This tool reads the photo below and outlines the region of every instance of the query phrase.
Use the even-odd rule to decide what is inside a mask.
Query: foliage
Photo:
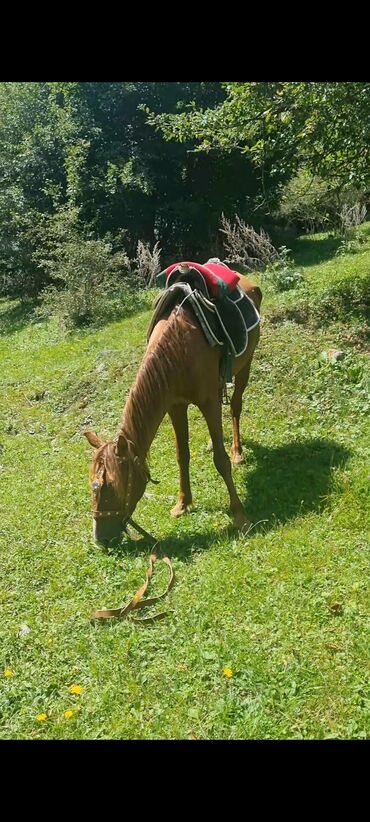
[[[317,176],[313,176],[307,169],[301,168],[296,175],[287,184],[283,189],[277,215],[286,219],[288,223],[294,224],[298,229],[312,233],[336,223],[338,219],[339,195],[338,190]]]
[[[3,293],[25,296],[36,294],[48,283],[41,268],[34,268],[33,253],[36,249],[32,237],[33,227],[62,206],[79,207],[81,223],[93,230],[96,239],[114,238],[122,229],[126,229],[125,250],[132,258],[136,254],[138,241],[152,245],[159,242],[166,260],[170,262],[182,255],[195,257],[217,252],[218,221],[222,210],[246,209],[246,194],[253,196],[258,186],[250,161],[235,153],[224,159],[222,169],[217,157],[202,157],[189,151],[191,145],[166,144],[160,134],[147,124],[142,105],[147,104],[159,111],[179,111],[193,100],[199,105],[215,105],[226,96],[219,83],[141,83],[0,83],[0,240],[2,248],[0,263],[0,285]]]
[[[161,250],[157,241],[151,251],[149,243],[145,243],[138,241],[137,252],[134,262],[137,266],[137,271],[140,283],[145,286],[150,287],[154,285],[155,279],[160,270],[160,258]]]
[[[269,198],[269,189],[275,190],[302,167],[326,181],[336,180],[340,187],[354,185],[366,191],[370,184],[369,140],[370,112],[370,83],[276,82],[250,82],[245,83],[223,83],[227,96],[223,102],[210,108],[197,108],[177,114],[149,114],[149,122],[161,130],[166,138],[183,142],[192,138],[198,141],[198,150],[207,152],[214,149],[226,151],[237,150],[249,156],[260,170],[262,187],[265,197]]]
[[[279,258],[279,254],[273,245],[267,233],[261,228],[259,232],[252,227],[248,225],[236,214],[233,223],[222,214],[221,219],[222,228],[220,230],[224,236],[223,242],[227,255],[225,261],[231,264],[238,264],[250,271],[257,270],[261,270],[275,262]]]
[[[79,218],[79,209],[68,207],[60,209],[53,215],[43,220],[42,227],[38,227],[36,231],[41,235],[41,243],[34,257],[55,285],[51,285],[41,293],[42,303],[39,313],[43,316],[55,316],[65,329],[88,324],[92,322],[100,303],[114,286],[115,279],[130,267],[127,255],[123,252],[112,253],[112,245],[108,242],[85,237]]]
[[[294,269],[294,261],[289,259],[290,249],[283,245],[276,249],[266,231],[261,228],[259,232],[247,224],[236,214],[233,223],[222,215],[221,220],[222,227],[220,231],[224,234],[224,247],[228,255],[224,260],[230,264],[238,264],[244,270],[254,272],[261,271],[261,280],[264,282],[268,281],[278,292],[292,289],[302,282],[302,275]]]
[[[306,168],[301,168],[295,177],[290,180],[283,189],[279,206],[275,214],[276,218],[286,220],[288,224],[295,226],[297,230],[304,231],[311,233],[326,228],[345,236],[357,225],[359,225],[365,221],[367,212],[366,197],[358,190],[352,186],[340,189],[338,181],[327,182],[317,176],[311,174]]]
[[[295,288],[303,282],[303,277],[301,273],[296,270],[294,260],[289,258],[291,251],[285,246],[281,246],[278,250],[278,257],[268,265],[262,276],[263,282],[269,282],[276,291],[287,291]]]
[[[340,222],[340,232],[342,236],[342,240],[337,252],[338,255],[350,253],[355,253],[361,249],[361,245],[367,240],[360,230],[360,226],[365,222],[367,211],[366,206],[360,202],[355,202],[354,204],[344,203],[339,214]]]
[[[266,216],[291,221],[299,228],[329,226],[344,202],[351,203],[352,192],[357,191],[357,200],[365,202],[369,184],[368,159],[369,83],[75,83],[0,83],[0,293],[28,299],[50,284],[45,270],[35,264],[34,228],[43,225],[43,218],[63,207],[79,208],[81,224],[97,240],[112,242],[125,229],[125,252],[133,259],[139,241],[151,248],[159,242],[165,265],[180,257],[200,259],[223,253],[218,224],[222,213],[230,220],[235,213],[256,231],[267,226]],[[303,191],[307,177],[310,181],[308,192]]]

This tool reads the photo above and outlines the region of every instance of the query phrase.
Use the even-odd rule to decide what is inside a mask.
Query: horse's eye
[[[94,480],[91,484],[92,490],[95,491],[99,490],[101,486],[101,484],[98,480]]]

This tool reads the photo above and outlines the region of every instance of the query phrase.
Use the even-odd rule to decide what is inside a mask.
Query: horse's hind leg
[[[192,504],[192,498],[189,473],[190,454],[189,445],[189,436],[187,410],[187,405],[178,404],[173,406],[168,412],[174,428],[176,440],[177,459],[179,467],[179,473],[180,481],[178,502],[171,511],[172,516],[177,517],[189,511]]]
[[[211,400],[200,408],[206,420],[213,445],[213,457],[215,466],[217,470],[223,478],[229,492],[231,513],[232,513],[234,524],[238,529],[244,529],[250,525],[247,519],[241,502],[236,491],[232,477],[230,460],[224,446],[222,426],[222,422],[221,403],[216,400]]]
[[[235,377],[235,382],[233,394],[230,402],[230,406],[232,418],[233,438],[233,443],[231,449],[231,460],[234,465],[239,465],[245,462],[242,452],[242,448],[240,438],[240,418],[242,407],[242,399],[244,391],[248,383],[250,374],[251,360],[248,362]],[[207,449],[209,452],[213,450],[212,440],[208,444]],[[222,392],[219,400],[222,401]]]
[[[207,447],[207,452],[212,452],[213,450],[213,443],[211,438],[208,442]],[[219,391],[218,393],[219,397],[219,401],[222,405],[223,388],[221,387],[219,387]]]
[[[235,378],[235,385],[233,394],[231,399],[230,406],[232,418],[233,436],[233,443],[231,449],[231,458],[234,465],[242,464],[245,461],[242,455],[242,448],[240,438],[240,428],[239,426],[242,407],[242,399],[244,391],[248,383],[250,373],[251,361],[251,359],[237,374]]]

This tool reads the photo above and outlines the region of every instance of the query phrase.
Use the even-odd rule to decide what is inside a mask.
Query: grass
[[[175,566],[177,581],[167,603],[174,611],[166,620],[147,627],[121,622],[93,625],[88,621],[92,609],[126,603],[146,576],[148,545],[123,542],[120,549],[107,551],[92,542],[88,474],[90,449],[80,432],[88,426],[109,437],[115,432],[126,396],[142,356],[150,312],[63,338],[52,323],[34,323],[15,303],[2,305],[0,427],[1,518],[0,729],[1,738],[139,738],[143,739],[352,738],[369,737],[368,569],[369,565],[369,397],[370,367],[363,315],[323,322],[294,321],[283,311],[306,299],[319,302],[323,292],[355,277],[365,278],[370,266],[369,244],[359,254],[336,257],[326,235],[318,235],[298,241],[293,255],[305,277],[305,285],[283,295],[265,292],[263,332],[245,399],[242,423],[246,465],[235,470],[236,484],[255,527],[246,539],[230,530],[225,489],[206,450],[207,428],[197,408],[190,411],[192,474],[195,512],[182,520],[172,521],[168,512],[176,498],[178,479],[172,430],[166,417],[151,448],[151,472],[161,485],[149,487],[136,512],[138,522],[161,539]],[[347,358],[333,366],[320,363],[319,354],[330,347],[346,350]],[[154,594],[165,585],[165,570],[159,567],[152,586]],[[231,445],[231,428],[225,406],[225,442]]]
[[[370,312],[370,281],[369,258],[370,222],[358,228],[363,244],[357,254],[338,255],[340,239],[325,232],[301,237],[291,243],[292,257],[295,262],[294,269],[298,269],[305,277],[298,289],[282,293],[267,294],[267,303],[272,315],[282,310],[289,317],[289,310],[297,307],[300,302],[307,313],[320,316],[320,320],[330,320],[339,315],[343,320],[348,312],[362,317]],[[346,301],[346,294],[355,298],[354,303]],[[359,293],[363,299],[362,304],[358,305],[356,299]],[[320,306],[324,302],[324,313],[320,315]],[[342,290],[344,294],[338,299],[338,292]]]

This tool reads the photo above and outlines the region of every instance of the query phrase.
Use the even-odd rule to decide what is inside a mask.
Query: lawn
[[[151,449],[151,473],[161,484],[149,485],[134,517],[159,539],[175,565],[176,583],[164,606],[172,610],[166,619],[147,627],[125,621],[91,625],[89,615],[96,607],[114,607],[128,601],[145,578],[149,545],[124,541],[119,549],[103,549],[92,541],[88,468],[92,452],[81,432],[89,427],[108,438],[116,432],[124,402],[143,353],[151,311],[64,337],[53,323],[39,322],[18,303],[1,302],[0,447],[1,515],[0,738],[141,739],[357,738],[369,737],[369,545],[370,347],[364,307],[359,300],[354,310],[331,311],[327,295],[360,282],[364,295],[370,269],[369,223],[362,230],[366,241],[357,253],[336,256],[337,241],[326,234],[300,238],[292,250],[305,282],[293,291],[277,295],[264,284],[262,335],[245,398],[241,428],[247,464],[234,470],[236,485],[255,528],[245,537],[232,531],[227,510],[227,493],[207,450],[207,427],[197,408],[190,409],[191,461],[194,513],[175,521],[168,514],[177,497],[178,476],[172,427],[166,417]],[[298,322],[292,308],[323,303],[328,307],[320,322],[302,309]],[[336,347],[347,355],[334,365],[326,364],[320,354]],[[159,565],[151,589],[158,594],[166,583],[166,570]],[[231,445],[229,410],[224,405],[225,443]]]

